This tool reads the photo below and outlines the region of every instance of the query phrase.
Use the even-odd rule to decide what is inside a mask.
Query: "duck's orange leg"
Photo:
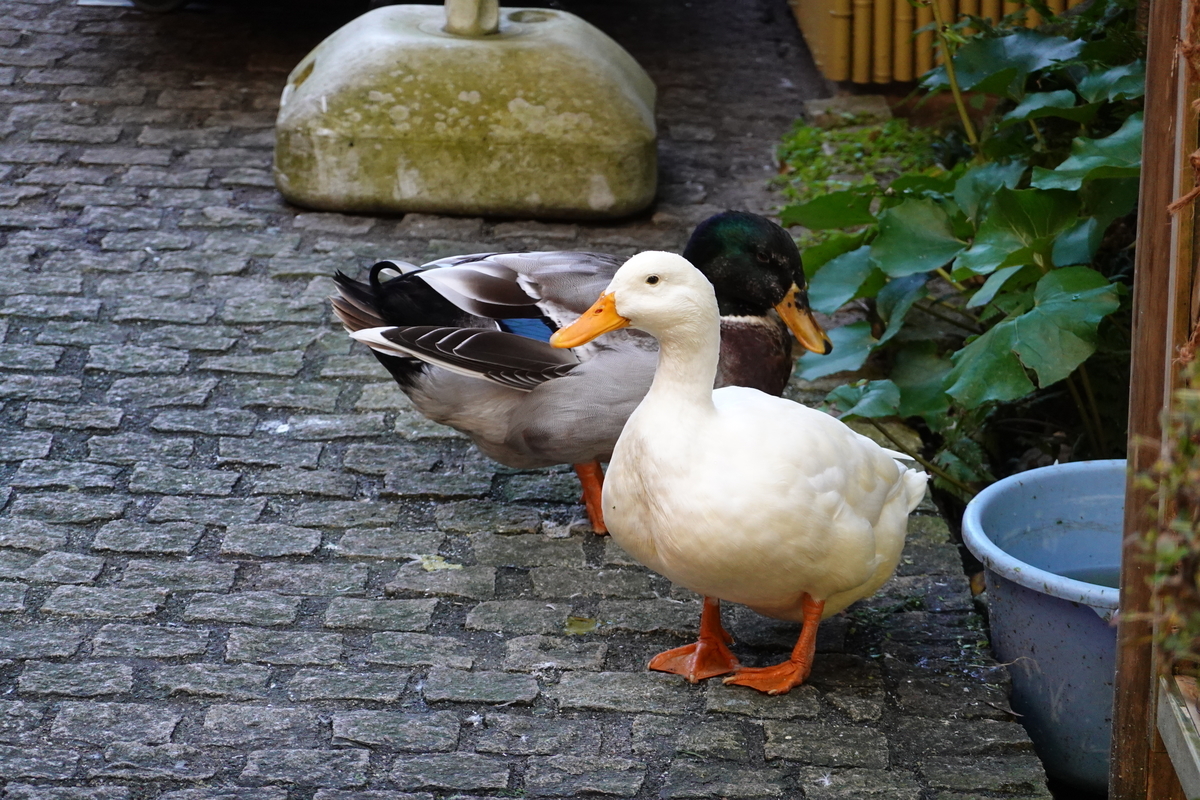
[[[720,601],[714,598],[705,597],[702,611],[699,636],[696,643],[666,651],[655,656],[648,664],[649,669],[679,674],[692,684],[707,678],[726,674],[737,669],[740,663],[726,645],[732,643],[732,637],[722,626],[720,616]]]
[[[782,694],[803,683],[810,674],[815,653],[817,629],[823,612],[824,601],[817,601],[804,593],[802,600],[803,628],[790,658],[781,664],[762,668],[744,668],[723,681],[727,684],[747,686],[772,695]]]
[[[607,534],[607,529],[603,521],[602,498],[603,473],[599,460],[573,465],[582,486],[583,492],[582,499],[585,505],[589,521],[595,533],[599,535]]]

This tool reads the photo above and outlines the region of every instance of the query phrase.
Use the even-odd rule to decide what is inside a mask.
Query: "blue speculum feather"
[[[527,338],[548,342],[555,330],[542,319],[505,319],[498,320],[501,330]]]

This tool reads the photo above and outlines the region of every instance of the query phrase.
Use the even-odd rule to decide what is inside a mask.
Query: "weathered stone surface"
[[[120,469],[111,466],[92,464],[79,464],[59,461],[30,459],[23,462],[17,472],[9,481],[10,486],[29,488],[47,488],[60,487],[73,490],[88,489],[113,489],[116,484],[115,478]]]
[[[58,494],[38,494],[21,496],[11,506],[13,516],[29,518],[51,523],[72,523],[79,524],[116,519],[123,516],[129,504],[128,500],[123,497],[92,496],[75,493],[62,493]]]
[[[343,650],[342,636],[335,634],[305,633],[295,633],[238,628],[230,632],[226,648],[226,658],[230,661],[246,661],[285,665],[332,665],[340,660]]]
[[[932,788],[961,792],[1006,793],[1034,794],[1044,789],[1046,778],[1044,772],[1037,763],[1025,758],[972,756],[924,759],[919,767]]]
[[[593,793],[618,796],[632,796],[640,789],[645,776],[645,765],[629,759],[558,755],[552,757],[531,759],[526,775],[526,786],[530,793],[536,796],[576,797],[583,793]]]
[[[258,745],[271,743],[282,746],[302,746],[316,742],[320,734],[320,723],[316,713],[308,708],[282,708],[267,706],[220,704],[211,707],[204,716],[202,735],[205,741],[223,745]]]
[[[467,500],[439,505],[434,512],[438,527],[450,533],[485,533],[508,534],[537,533],[541,524],[540,516],[534,509],[476,500]]]
[[[135,618],[151,616],[162,607],[166,599],[166,592],[156,588],[139,589],[75,586],[58,586],[43,604],[41,609],[43,613],[92,618]]]
[[[266,499],[220,498],[195,499],[184,497],[166,496],[153,507],[147,516],[149,522],[184,521],[223,526],[235,523],[248,523],[256,521],[266,506]]]
[[[237,567],[233,564],[217,563],[183,563],[131,560],[125,568],[120,585],[126,588],[159,587],[172,591],[192,591],[225,592],[232,587]]]
[[[601,670],[608,651],[608,644],[603,642],[582,642],[571,639],[533,635],[513,638],[506,643],[507,653],[504,663],[504,669],[519,671],[534,671],[546,669]]]
[[[556,567],[537,567],[530,572],[535,594],[541,597],[554,598],[564,598],[595,594],[608,597],[653,597],[650,576],[642,571],[614,569],[572,569]]]
[[[330,547],[333,551],[345,557],[358,558],[406,560],[417,554],[436,554],[446,536],[440,531],[385,528],[357,528],[346,531],[336,543]]]
[[[221,545],[221,553],[229,555],[245,555],[263,557],[274,557],[312,555],[321,544],[321,531],[309,528],[301,528],[275,523],[261,523],[259,524],[238,524],[227,526]]]
[[[562,603],[548,603],[536,601],[510,600],[506,601],[489,601],[480,603],[468,613],[465,625],[467,629],[521,634],[556,633],[562,631],[570,611],[569,605]]]
[[[678,759],[671,766],[665,778],[665,788],[661,796],[668,798],[718,798],[731,797],[746,798],[787,796],[788,784],[784,773],[771,769],[732,768],[725,764],[704,764]]]
[[[164,465],[179,468],[185,468],[194,446],[193,440],[186,438],[168,438],[152,437],[140,434],[116,434],[118,435],[92,437],[88,442],[88,455],[90,460],[105,463],[126,465],[149,459]]]
[[[309,670],[300,670],[288,684],[288,696],[297,701],[328,700],[358,700],[395,703],[404,689],[408,678],[407,674],[394,672],[355,673]]]
[[[332,721],[333,739],[349,743],[371,746],[383,746],[401,751],[420,752],[441,752],[453,750],[458,742],[460,724],[454,712],[440,711],[418,714],[401,713],[386,711],[353,711],[333,715]]]
[[[450,753],[420,756],[399,756],[393,763],[390,778],[397,787],[403,789],[437,788],[451,790],[469,790],[504,789],[508,786],[509,768],[503,761],[467,753]]]
[[[423,696],[427,702],[445,701],[514,704],[529,704],[540,694],[537,680],[531,676],[500,672],[469,672],[462,670],[435,667],[431,669],[423,687]]]
[[[483,731],[477,740],[475,749],[480,752],[514,755],[551,755],[569,753],[600,753],[601,731],[599,724],[593,721],[530,717],[511,714],[486,714]]]
[[[423,631],[428,629],[438,603],[437,599],[393,600],[368,600],[344,597],[337,597],[332,600],[326,610],[324,621],[327,627],[338,628],[361,628],[374,630]]]
[[[470,537],[478,563],[496,566],[528,566],[551,565],[562,567],[581,567],[584,563],[584,555],[581,541],[577,539],[555,539],[534,535],[498,535],[484,533]]]
[[[402,666],[441,665],[464,669],[470,669],[474,663],[474,657],[463,643],[451,637],[437,636],[418,633],[401,633],[390,632],[373,634],[371,638],[371,648],[366,657],[367,662]]]
[[[85,697],[124,693],[132,689],[133,679],[132,667],[122,664],[96,663],[66,664],[43,662],[27,662],[18,682],[20,692],[33,695],[61,695]]]
[[[143,780],[169,780],[202,781],[216,776],[220,763],[219,755],[189,745],[171,744],[152,746],[128,742],[115,742],[104,749],[104,767],[89,770],[89,777],[96,777]]]
[[[96,535],[92,545],[93,549],[123,552],[150,553],[169,555],[187,555],[195,548],[204,532],[203,526],[192,523],[168,523],[153,525],[122,520],[105,524]]]
[[[55,525],[35,520],[8,518],[0,526],[0,547],[18,548],[39,551],[46,551],[61,548],[66,544],[71,528],[64,525]]]
[[[195,594],[183,612],[183,619],[188,622],[214,622],[271,626],[283,625],[292,622],[296,617],[301,602],[298,598],[262,591],[245,591],[232,594],[215,594],[203,592]]]
[[[881,800],[917,800],[922,796],[920,784],[913,773],[902,770],[882,770],[860,769],[834,770],[822,769],[802,769],[797,776],[797,782],[803,789],[806,797],[815,800],[856,800],[860,798],[877,798]]]
[[[56,624],[40,624],[35,626],[17,629],[0,630],[0,658],[36,658],[67,657],[73,655],[84,641],[85,633],[81,628]]]
[[[104,559],[72,553],[55,551],[44,554],[21,573],[20,577],[31,582],[88,584],[93,583],[104,567]]]
[[[251,494],[299,495],[304,494],[338,498],[351,498],[356,494],[357,482],[354,477],[336,472],[284,467],[261,473],[252,480]]]
[[[16,745],[32,744],[36,741],[46,713],[42,705],[16,701],[0,701],[0,743]]]
[[[297,750],[259,750],[251,753],[238,780],[249,783],[282,782],[305,786],[330,787],[345,787],[366,785],[370,751],[358,749],[344,749],[332,751],[313,749]]]
[[[577,709],[626,712],[644,712],[666,714],[685,714],[694,706],[695,692],[676,676],[655,673],[587,672],[569,672],[564,674],[557,685],[547,687],[546,694],[557,702],[560,709]]]
[[[757,718],[786,720],[793,719],[815,719],[820,712],[819,693],[810,685],[803,685],[793,689],[784,695],[770,696],[740,687],[724,685],[718,682],[710,682],[705,690],[705,712],[710,713],[732,713]]]
[[[765,755],[767,759],[785,759],[815,766],[838,767],[862,767],[885,769],[888,765],[888,741],[883,733],[867,728],[810,723],[795,723],[768,721],[764,725],[766,736]]]
[[[271,672],[270,668],[247,664],[232,666],[205,664],[188,664],[186,665],[161,667],[150,675],[151,685],[171,695],[187,695],[199,697],[214,697],[232,700],[250,700],[264,698]]]
[[[20,748],[0,745],[0,773],[10,778],[64,780],[73,777],[80,757],[78,752],[67,750],[40,748]]]
[[[115,742],[134,742],[146,744],[163,744],[168,742],[182,715],[175,710],[157,705],[126,703],[66,702],[61,705],[52,725],[51,734],[55,739],[84,741],[88,743],[106,745]]]
[[[100,628],[93,640],[93,656],[105,658],[174,658],[203,655],[210,635],[208,631],[144,625],[108,624]]]
[[[601,625],[600,632],[626,631],[642,633],[665,632],[683,636],[695,636],[699,622],[700,604],[696,602],[681,602],[664,599],[636,601],[614,600],[603,601],[598,605],[597,618]]]
[[[475,599],[487,599],[495,596],[495,569],[490,567],[466,567],[445,569],[425,570],[418,564],[411,564],[400,568],[392,580],[386,584],[385,591],[389,594],[411,593],[460,596]]]

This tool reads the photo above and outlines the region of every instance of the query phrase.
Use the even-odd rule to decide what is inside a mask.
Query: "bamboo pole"
[[[922,74],[933,68],[934,44],[934,36],[932,32],[926,31],[916,35],[915,43],[916,65],[918,74]],[[916,9],[917,27],[920,28],[926,26],[933,21],[933,15],[932,8],[926,4],[922,4]]]
[[[909,81],[914,79],[913,65],[914,43],[912,35],[914,28],[914,8],[905,0],[896,0],[894,7],[893,34],[894,38],[893,53],[894,51],[893,78],[898,81]]]
[[[829,35],[830,48],[829,71],[825,74],[830,80],[843,81],[850,78],[851,34],[853,13],[851,0],[834,0],[833,7],[829,14],[831,19],[826,29]]]
[[[869,83],[871,58],[873,0],[853,0],[853,34],[851,48],[852,72],[852,80],[856,83]]]
[[[874,83],[888,83],[893,79],[892,68],[893,61],[892,56],[893,35],[890,28],[893,20],[893,0],[874,0],[872,33],[873,37],[872,64],[872,79]],[[906,0],[899,0],[906,5]]]

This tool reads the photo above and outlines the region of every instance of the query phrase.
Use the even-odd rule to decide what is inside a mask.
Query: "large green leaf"
[[[1040,254],[1048,264],[1054,237],[1078,218],[1080,203],[1078,196],[1073,193],[1033,189],[1015,190],[1002,187],[995,194],[972,247],[955,261],[956,274],[970,273],[984,275],[1004,267],[1030,263]]]
[[[991,273],[983,286],[973,294],[966,304],[967,309],[987,305],[1010,279],[1015,274],[1030,265],[1024,264],[1018,264],[997,269]]]
[[[879,234],[872,243],[871,258],[890,277],[901,277],[921,272],[929,272],[945,265],[966,248],[967,243],[957,237],[950,217],[940,205],[928,198],[915,198],[883,211],[879,219]]]
[[[878,380],[869,382],[863,381],[838,387],[825,398],[840,414],[842,418],[857,416],[872,418],[895,416],[898,412],[900,401],[900,390],[891,380]]]
[[[1102,139],[1076,138],[1072,144],[1071,155],[1054,169],[1034,168],[1031,185],[1043,189],[1062,189],[1074,191],[1079,190],[1084,181],[1105,178],[1125,178],[1138,176],[1140,172],[1143,120],[1140,112],[1129,117],[1117,132]]]
[[[1098,250],[1104,234],[1104,229],[1095,217],[1086,217],[1079,220],[1056,237],[1052,252],[1052,259],[1055,266],[1065,266],[1090,263]]]
[[[1009,163],[992,162],[971,168],[958,180],[953,190],[953,197],[958,206],[969,219],[978,223],[981,213],[997,190],[1003,187],[1015,190],[1027,166],[1024,162],[1014,161]]]
[[[870,231],[860,231],[855,233],[845,234],[834,234],[825,241],[805,249],[802,256],[803,265],[806,277],[811,279],[824,264],[836,257],[860,247],[867,239]]]
[[[841,191],[823,195],[803,204],[786,206],[781,212],[780,216],[783,226],[801,225],[813,230],[819,230],[850,227],[874,222],[875,218],[869,210],[873,198],[872,194],[855,191]]]
[[[872,272],[876,270],[870,259],[870,246],[866,245],[838,256],[825,263],[809,281],[808,298],[812,309],[825,314],[832,314],[847,302],[855,297]]]
[[[1081,193],[1086,211],[1097,218],[1102,230],[1106,229],[1112,221],[1136,209],[1139,192],[1139,179],[1135,177],[1126,178],[1104,178],[1088,181],[1082,188]]]
[[[1143,97],[1145,90],[1145,62],[1140,59],[1131,63],[1115,67],[1099,72],[1089,73],[1077,83],[1079,92],[1088,102],[1113,101]]]
[[[833,329],[828,332],[834,347],[830,355],[819,355],[812,353],[805,353],[798,361],[794,375],[804,380],[812,380],[842,371],[853,371],[861,368],[867,357],[877,342],[871,334],[870,322],[863,321]]]
[[[1076,105],[1076,94],[1069,90],[1052,91],[1028,94],[1016,107],[1002,117],[997,125],[1001,128],[1029,120],[1045,117],[1059,117],[1082,123],[1092,121],[1100,107],[1101,103],[1091,103]]]
[[[887,327],[879,340],[879,345],[889,341],[901,328],[905,317],[915,302],[927,294],[926,285],[928,276],[922,272],[889,281],[876,295],[876,310]]]
[[[1008,96],[1018,100],[1023,96],[1026,79],[1029,73],[1076,57],[1084,45],[1083,41],[1048,35],[1033,30],[1021,30],[1006,36],[994,38],[975,38],[960,47],[953,61],[960,89]],[[944,67],[939,67],[921,79],[924,86],[931,89],[945,88],[949,86]]]
[[[949,406],[949,399],[944,390],[944,378],[952,366],[949,359],[939,354],[937,345],[930,341],[916,341],[906,343],[897,351],[891,375],[892,380],[901,390],[901,399],[897,414],[902,417],[917,416],[930,421],[946,413]]]
[[[1035,372],[1040,386],[1048,386],[1068,376],[1095,350],[1096,331],[1100,321],[1119,307],[1118,288],[1099,273],[1087,267],[1066,267],[1049,272],[1039,281],[1034,293],[1034,307],[1023,314],[1003,321],[953,355],[955,365],[948,378],[948,393],[969,409],[993,400],[1013,400],[1034,390],[1025,369]]]

